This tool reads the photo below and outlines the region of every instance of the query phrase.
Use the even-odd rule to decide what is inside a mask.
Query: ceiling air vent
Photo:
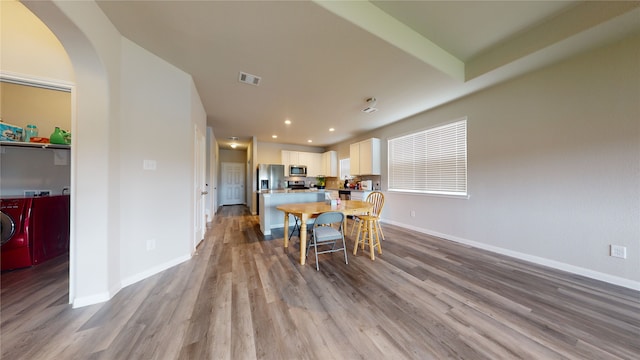
[[[377,102],[376,98],[372,97],[367,99],[366,100],[368,106],[361,110],[361,111],[369,114],[377,111],[379,109],[375,108]]]
[[[239,81],[250,85],[258,86],[260,82],[261,78],[257,76],[242,72],[240,72],[239,75]]]

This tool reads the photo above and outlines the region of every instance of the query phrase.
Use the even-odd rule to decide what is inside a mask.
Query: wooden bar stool
[[[356,223],[358,224],[358,231],[356,237],[356,242],[354,250],[354,256],[357,252],[359,242],[364,250],[365,245],[367,241],[370,248],[370,256],[373,261],[375,259],[374,248],[376,245],[378,248],[378,253],[382,254],[380,238],[385,239],[379,222],[381,212],[384,205],[384,195],[378,191],[374,191],[368,195],[366,201],[373,204],[373,208],[368,214],[358,215],[355,216],[352,231]]]
[[[380,239],[380,236],[377,224],[378,216],[370,215],[358,215],[359,221],[354,250],[353,254],[356,255],[360,244],[364,252],[365,244],[369,246],[371,260],[375,260],[375,253],[374,249],[377,245],[379,255],[382,254]]]

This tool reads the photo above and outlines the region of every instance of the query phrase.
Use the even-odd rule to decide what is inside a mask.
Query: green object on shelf
[[[71,135],[67,131],[63,130],[56,126],[54,131],[51,135],[49,139],[50,144],[56,144],[69,145],[71,141]]]

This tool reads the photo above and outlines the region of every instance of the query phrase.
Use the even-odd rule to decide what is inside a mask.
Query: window
[[[339,176],[340,174],[340,179],[345,179],[349,177],[350,177],[350,158],[340,159],[340,169]]]
[[[422,131],[388,140],[388,162],[389,190],[435,194],[454,195],[467,195],[467,161],[466,130],[467,118],[458,121]]]

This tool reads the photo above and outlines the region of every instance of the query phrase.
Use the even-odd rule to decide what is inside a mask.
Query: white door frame
[[[194,203],[195,207],[194,216],[194,239],[192,253],[196,248],[197,246],[204,238],[206,226],[205,201],[208,191],[205,178],[206,172],[206,142],[204,134],[203,135],[195,124],[194,126],[194,193],[195,199]]]
[[[58,80],[54,81],[37,77],[5,71],[0,71],[0,79],[11,83],[69,92],[71,95],[71,134],[77,134],[76,119],[76,88],[74,84]],[[70,153],[71,158],[70,191],[70,226],[69,233],[70,237],[69,252],[69,271],[68,275],[69,285],[69,304],[73,304],[75,298],[76,286],[75,279],[76,265],[75,259],[76,245],[75,216],[76,212],[75,200],[76,186],[76,147],[71,146]]]

